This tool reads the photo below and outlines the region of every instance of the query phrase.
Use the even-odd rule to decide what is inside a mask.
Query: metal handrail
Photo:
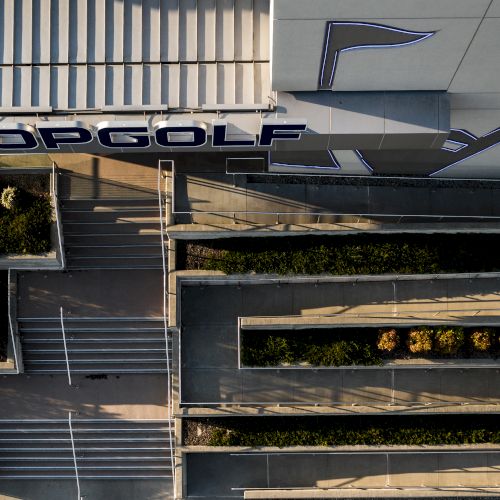
[[[500,215],[471,215],[421,214],[404,214],[358,213],[336,212],[308,212],[304,211],[296,212],[291,211],[285,212],[280,212],[276,211],[272,212],[244,210],[240,211],[236,210],[222,211],[181,211],[173,210],[173,214],[197,215],[231,215],[235,214],[266,215],[274,215],[278,216],[297,215],[305,216],[309,215],[314,216],[346,216],[364,218],[376,217],[381,218],[419,218],[448,219],[452,218],[463,219],[491,219],[496,220],[500,219]]]
[[[71,416],[71,411],[69,411],[68,414],[68,422],[70,434],[72,450],[74,465],[76,482],[77,484],[77,500],[81,500],[81,495],[79,478],[77,462],[74,440],[72,425]]]
[[[61,260],[61,269],[66,269],[66,260],[63,245],[63,237],[61,217],[59,205],[58,188],[56,165],[53,161],[52,168],[52,193],[54,209],[56,217],[56,223],[59,245],[59,249]]]
[[[284,316],[259,316],[239,317],[239,319],[249,318],[258,319],[268,319],[281,318],[285,321],[289,318],[306,318],[310,319],[315,318],[340,317],[346,316],[353,317],[370,317],[374,315],[381,315],[385,318],[388,316],[396,317],[402,315],[411,315],[432,314],[433,317],[437,317],[440,314],[444,313],[448,314],[459,313],[467,313],[468,318],[477,316],[480,312],[496,313],[500,312],[500,308],[485,308],[481,309],[448,309],[436,310],[438,309],[428,310],[424,309],[420,310],[404,310],[404,309],[396,311],[382,310],[376,310],[364,312],[339,312],[320,314],[288,315]],[[398,304],[388,303],[389,306],[398,305]],[[422,318],[422,322],[426,320],[426,318]],[[243,325],[242,329],[247,329]],[[247,328],[252,330],[251,326]]]
[[[162,262],[163,284],[163,317],[165,341],[165,348],[167,364],[167,412],[168,420],[171,420],[172,412],[172,389],[170,359],[168,332],[168,321],[167,317],[168,311],[168,301],[167,270],[165,246],[163,208],[163,199],[161,185],[161,161],[158,161],[158,177],[157,181],[160,224],[160,231]],[[172,477],[174,492],[175,490],[175,470],[173,444],[173,435],[171,426],[169,426],[169,442],[172,471]]]
[[[11,340],[14,357],[16,375],[20,373],[18,356],[17,349],[17,345],[14,334],[14,330],[12,317],[11,312],[11,295],[10,291],[11,285],[11,269],[8,270],[8,297],[7,295],[8,303],[8,312],[9,332]]]
[[[70,370],[68,354],[64,324],[63,313],[63,308],[61,305],[60,310],[60,316],[61,328],[63,340],[63,344],[64,348],[67,371],[69,385],[72,386],[71,374]]]
[[[400,403],[396,403],[388,401],[384,402],[363,401],[351,402],[333,401],[327,402],[305,401],[226,401],[212,402],[188,402],[182,401],[180,406],[191,407],[228,407],[232,406],[247,407],[287,407],[292,406],[296,408],[307,406],[318,407],[357,407],[361,406],[366,407],[415,407],[452,406],[465,406],[484,405],[500,407],[500,401],[483,400],[471,401],[431,401],[427,402],[417,401],[405,401]]]

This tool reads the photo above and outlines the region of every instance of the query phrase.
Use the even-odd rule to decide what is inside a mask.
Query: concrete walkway
[[[168,499],[173,498],[172,487],[172,482],[170,478],[163,479],[133,480],[94,480],[96,481],[86,480],[81,481],[81,493],[83,498],[91,500],[123,500]],[[77,499],[77,489],[75,480],[25,480],[21,481],[4,480],[0,481],[0,500],[64,500]]]
[[[478,309],[489,309],[491,317],[496,317],[500,308],[500,279],[496,278],[381,281],[354,282],[355,280],[341,282],[326,278],[316,280],[300,280],[260,281],[258,277],[231,281],[192,279],[196,286],[191,286],[188,278],[181,278],[181,405],[192,407],[214,404],[307,404],[394,404],[403,406],[418,403],[500,403],[500,371],[496,369],[435,368],[431,369],[403,368],[393,369],[238,369],[237,317],[260,316],[347,314],[369,314],[373,316],[378,312],[414,311],[420,309],[430,311],[425,322],[430,324],[439,312],[453,310],[463,318],[475,316]]]
[[[219,499],[224,498],[243,498],[245,491],[259,490],[260,496],[254,491],[252,498],[280,498],[269,495],[269,489],[332,489],[329,498],[345,498],[354,489],[363,489],[365,497],[370,498],[372,492],[382,495],[399,490],[399,497],[421,497],[427,491],[427,496],[448,489],[448,495],[456,497],[463,496],[462,489],[471,488],[478,494],[498,495],[500,482],[500,450],[458,450],[441,452],[410,449],[398,452],[393,449],[384,450],[348,452],[320,451],[298,452],[292,451],[258,452],[238,452],[186,453],[185,458],[185,473],[187,477],[187,498]],[[288,498],[297,498],[289,494]]]
[[[456,183],[428,180],[406,185],[399,185],[390,180],[364,185],[356,182],[339,184],[318,181],[312,182],[306,178],[295,177],[292,182],[278,177],[266,176],[229,175],[221,172],[207,172],[185,173],[181,170],[176,170],[173,180],[173,210],[177,224],[190,223],[209,225],[228,224],[325,224],[371,222],[386,223],[435,223],[444,222],[465,223],[473,220],[495,222],[500,216],[500,183],[487,183],[479,187],[477,182],[467,187],[464,181],[458,188]]]
[[[26,419],[67,418],[69,411],[79,412],[81,418],[160,419],[167,419],[167,397],[168,393],[166,377],[161,375],[142,375],[114,375],[94,377],[90,376],[72,376],[74,387],[69,387],[67,377],[63,375],[54,375],[31,376],[27,375],[3,376],[0,386],[0,419]]]
[[[141,317],[161,317],[163,313],[162,293],[163,289],[161,271],[154,269],[129,269],[125,270],[91,270],[62,272],[18,272],[18,317],[52,317],[59,316],[59,307],[63,306],[65,314],[76,317],[114,317],[118,316]]]

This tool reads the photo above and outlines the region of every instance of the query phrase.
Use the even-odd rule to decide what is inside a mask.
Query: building
[[[240,365],[240,331],[268,327],[267,315],[277,329],[321,328],[342,304],[335,294],[345,286],[335,277],[222,276],[178,267],[177,244],[198,240],[374,233],[496,234],[500,209],[496,193],[500,170],[500,2],[496,0],[102,0],[2,0],[0,6],[0,153],[23,163],[52,163],[59,242],[59,270],[44,271],[40,262],[27,267],[14,263],[16,292],[11,296],[20,311],[10,330],[17,362],[0,395],[6,403],[14,392],[22,396],[1,413],[0,432],[20,438],[24,432],[54,448],[58,433],[64,433],[65,449],[55,457],[40,446],[29,457],[17,446],[0,452],[0,477],[4,476],[3,498],[69,498],[78,482],[78,494],[88,498],[220,498],[227,495],[237,498],[342,498],[346,491],[329,477],[328,453],[307,448],[301,456],[315,455],[303,463],[288,449],[281,464],[279,450],[196,451],[182,446],[183,420],[233,415],[343,414],[354,405],[358,414],[387,411],[417,413],[428,404],[494,414],[499,400],[497,362],[476,366],[464,375],[463,366],[435,371],[436,379],[419,378],[426,366],[409,367],[406,382],[394,368],[358,371],[349,387],[335,378],[352,372],[344,367],[322,379],[308,371],[271,370],[265,375]],[[433,450],[416,471],[400,470],[399,450],[384,462],[353,453],[344,475],[350,477],[366,466],[371,470],[366,483],[351,483],[356,495],[364,497],[363,487],[382,496],[455,495],[497,496],[499,450],[492,445],[486,455],[470,449],[470,464],[455,450]],[[478,312],[459,300],[462,325],[478,319],[496,294],[496,274],[480,278],[442,277],[448,290],[479,303]],[[386,276],[376,288],[366,276],[347,279],[351,288],[360,280],[365,299],[354,307],[409,304],[416,276],[400,284]],[[475,470],[475,464],[487,471],[488,482],[478,473],[438,483],[452,467]],[[471,394],[461,389],[483,376],[489,392]],[[450,373],[462,382],[449,394],[442,389]],[[441,301],[430,285],[416,297]],[[97,457],[85,442],[85,432],[102,448]],[[362,395],[372,382],[380,391],[366,400]],[[378,320],[377,326],[388,326],[395,309]],[[456,464],[435,466],[448,452]],[[284,480],[286,468],[296,471],[297,482]],[[28,393],[42,402],[27,409]],[[102,443],[119,435],[111,451]],[[388,473],[382,484],[376,481],[382,467]],[[311,466],[319,476],[300,477]],[[277,464],[271,475],[263,460]],[[65,324],[72,336],[62,342]],[[414,324],[401,316],[395,324]],[[50,412],[41,407],[59,401]],[[26,465],[3,465],[11,459]],[[442,301],[452,303],[451,292]]]

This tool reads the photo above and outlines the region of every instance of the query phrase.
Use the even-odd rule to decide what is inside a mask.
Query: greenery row
[[[8,270],[0,270],[0,324],[4,326],[0,330],[0,361],[6,361],[7,350],[8,332],[7,326],[8,322]]]
[[[488,423],[480,422],[465,423],[455,415],[453,420],[448,421],[429,419],[427,424],[424,419],[414,422],[405,422],[406,417],[400,417],[400,421],[379,422],[369,417],[365,418],[364,423],[353,423],[352,417],[345,417],[349,422],[340,423],[336,419],[330,424],[327,417],[323,424],[320,419],[316,420],[295,418],[289,417],[289,421],[260,417],[234,423],[222,423],[211,430],[209,446],[275,446],[279,447],[294,446],[332,446],[355,445],[447,445],[500,443],[500,430],[495,422]]]
[[[468,234],[450,235],[441,234],[427,235],[423,234],[409,235],[353,235],[263,238],[250,238],[189,242],[180,251],[179,268],[217,270],[230,274],[255,272],[285,275],[290,274],[316,274],[327,273],[335,275],[373,274],[397,273],[404,274],[414,274],[448,272],[484,272],[500,270],[500,261],[497,250],[500,245],[500,235],[472,235]]]
[[[50,237],[50,231],[52,216],[50,201],[47,197],[34,196],[20,190],[13,191],[10,187],[8,192],[5,188],[0,209],[0,222],[2,230],[0,232],[0,254],[40,254],[49,251],[51,246]]]
[[[349,366],[358,365],[371,366],[382,365],[384,359],[406,358],[415,355],[422,357],[470,357],[480,353],[496,357],[499,350],[499,341],[495,328],[472,328],[465,330],[461,327],[453,326],[442,326],[436,327],[422,326],[409,329],[381,328],[340,328],[328,330],[292,332],[287,333],[243,331],[241,339],[241,361],[244,366],[271,366],[309,364],[315,366]]]

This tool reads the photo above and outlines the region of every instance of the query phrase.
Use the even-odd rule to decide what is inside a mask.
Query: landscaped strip
[[[241,330],[241,364],[246,367],[311,366],[337,367],[342,366],[374,366],[381,365],[387,360],[421,358],[436,359],[472,359],[497,358],[500,354],[500,341],[497,329],[477,327],[464,329],[456,326],[422,326],[410,328],[363,328],[345,327],[341,328],[292,331],[274,330]]]
[[[445,415],[423,416],[370,416],[277,417],[251,417],[200,419],[188,419],[184,421],[183,438],[184,445],[227,446],[275,446],[279,447],[298,446],[342,446],[365,445],[448,445],[500,443],[500,429],[498,425],[498,415]]]
[[[258,238],[220,239],[216,240],[178,241],[178,269],[218,270],[230,274],[257,272],[283,275],[296,274],[315,275],[325,273],[333,275],[394,274],[409,274],[500,271],[500,234],[431,234],[411,234],[383,235],[365,234],[357,235]]]
[[[50,250],[51,246],[50,235],[52,219],[52,209],[48,193],[39,192],[39,188],[30,190],[31,189],[15,186],[16,176],[0,177],[0,223],[1,227],[0,236],[0,254],[41,254]]]
[[[8,337],[9,333],[8,316],[8,270],[0,270],[0,362],[6,361],[7,357]]]

